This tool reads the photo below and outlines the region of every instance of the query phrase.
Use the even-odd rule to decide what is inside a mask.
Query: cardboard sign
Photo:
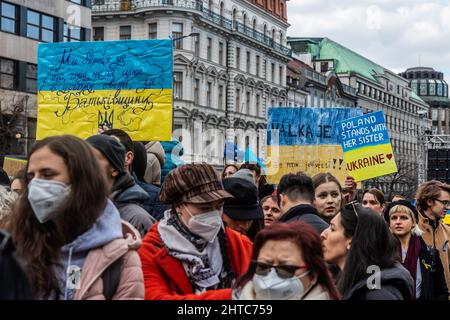
[[[13,177],[17,175],[18,171],[26,167],[27,162],[28,161],[23,159],[11,157],[5,157],[4,160],[3,168],[10,177]]]
[[[127,132],[133,140],[139,141],[154,140],[171,140],[172,122],[172,109],[173,45],[171,40],[151,40],[135,41],[53,43],[39,44],[38,53],[38,102],[37,141],[49,136],[64,134],[72,134],[84,139],[103,130],[118,128]]]
[[[270,183],[278,184],[282,176],[288,173],[294,173],[301,171],[311,176],[323,172],[329,172],[343,183],[347,175],[342,150],[339,143],[336,122],[363,114],[360,109],[342,108],[279,108],[275,107],[268,110],[267,176]]]
[[[342,121],[337,124],[339,132],[339,136],[344,154],[347,172],[358,181],[367,180],[373,178],[390,174],[397,172],[397,167],[390,142],[389,136],[382,111],[372,113]]]

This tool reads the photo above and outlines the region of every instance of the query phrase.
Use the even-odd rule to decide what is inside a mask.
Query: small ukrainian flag
[[[443,223],[447,225],[450,225],[450,210],[448,210],[446,215],[445,216],[443,220]]]

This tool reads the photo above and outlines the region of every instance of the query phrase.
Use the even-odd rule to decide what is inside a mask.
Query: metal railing
[[[206,8],[203,8],[202,10],[204,18],[209,21],[230,31],[232,31],[232,22],[231,20],[220,15]]]
[[[92,5],[92,12],[95,13],[120,12],[135,11],[139,9],[151,8],[158,7],[167,7],[188,9],[202,11],[203,5],[202,1],[198,0],[140,0],[120,1],[116,0],[116,1],[103,4],[95,5],[97,4]]]
[[[269,37],[250,26],[247,26],[237,21],[233,21],[218,14],[209,9],[203,7],[203,2],[200,0],[117,0],[113,1],[109,1],[104,4],[92,4],[92,13],[134,12],[141,9],[160,7],[164,8],[168,7],[195,10],[201,12],[204,19],[216,25],[226,29],[232,32],[233,30],[267,46],[284,55],[290,55],[290,49],[274,41]]]
[[[276,51],[285,55],[289,55],[290,53],[290,49],[281,45],[277,43],[272,39],[266,35],[258,31],[252,27],[245,25],[242,23],[235,21],[234,23],[236,31],[249,37],[263,44],[276,50]]]

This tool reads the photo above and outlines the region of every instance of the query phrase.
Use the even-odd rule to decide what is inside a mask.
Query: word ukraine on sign
[[[337,124],[347,170],[350,175],[354,177],[356,181],[361,181],[398,172],[392,149],[382,110],[376,112],[342,121]]]
[[[104,129],[119,128],[127,132],[133,140],[171,140],[172,110],[173,45],[171,40],[149,40],[135,41],[124,41],[38,44],[38,104],[37,141],[52,135],[70,134],[85,138],[98,133],[99,128]]]
[[[268,110],[267,170],[268,180],[272,183],[278,183],[284,174],[302,171],[312,176],[321,172],[330,172],[344,183],[346,174],[342,149],[339,143],[336,122],[363,114],[360,109],[342,108],[285,108],[273,107]]]

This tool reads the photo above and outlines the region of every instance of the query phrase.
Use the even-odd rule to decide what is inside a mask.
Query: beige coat
[[[165,153],[163,147],[159,141],[151,141],[145,145],[145,147],[147,154],[147,164],[145,172],[144,177],[145,182],[152,184],[161,185],[161,169],[165,163]]]
[[[128,223],[122,221],[122,226],[124,238],[114,240],[100,248],[91,250],[86,258],[81,279],[80,287],[75,294],[74,300],[104,300],[102,274],[113,262],[122,257],[123,261],[121,269],[121,275],[117,290],[111,300],[144,300],[144,282],[140,259],[137,250],[141,245],[141,239],[139,233]]]
[[[436,248],[439,252],[441,261],[443,266],[447,287],[450,288],[450,271],[449,267],[450,259],[449,255],[450,245],[448,242],[444,251],[444,245],[446,241],[450,241],[450,227],[440,222],[439,225],[435,231],[435,238]],[[420,228],[424,233],[422,237],[428,247],[433,245],[433,229],[429,223],[429,219],[421,214],[419,214],[419,220],[418,224]]]

